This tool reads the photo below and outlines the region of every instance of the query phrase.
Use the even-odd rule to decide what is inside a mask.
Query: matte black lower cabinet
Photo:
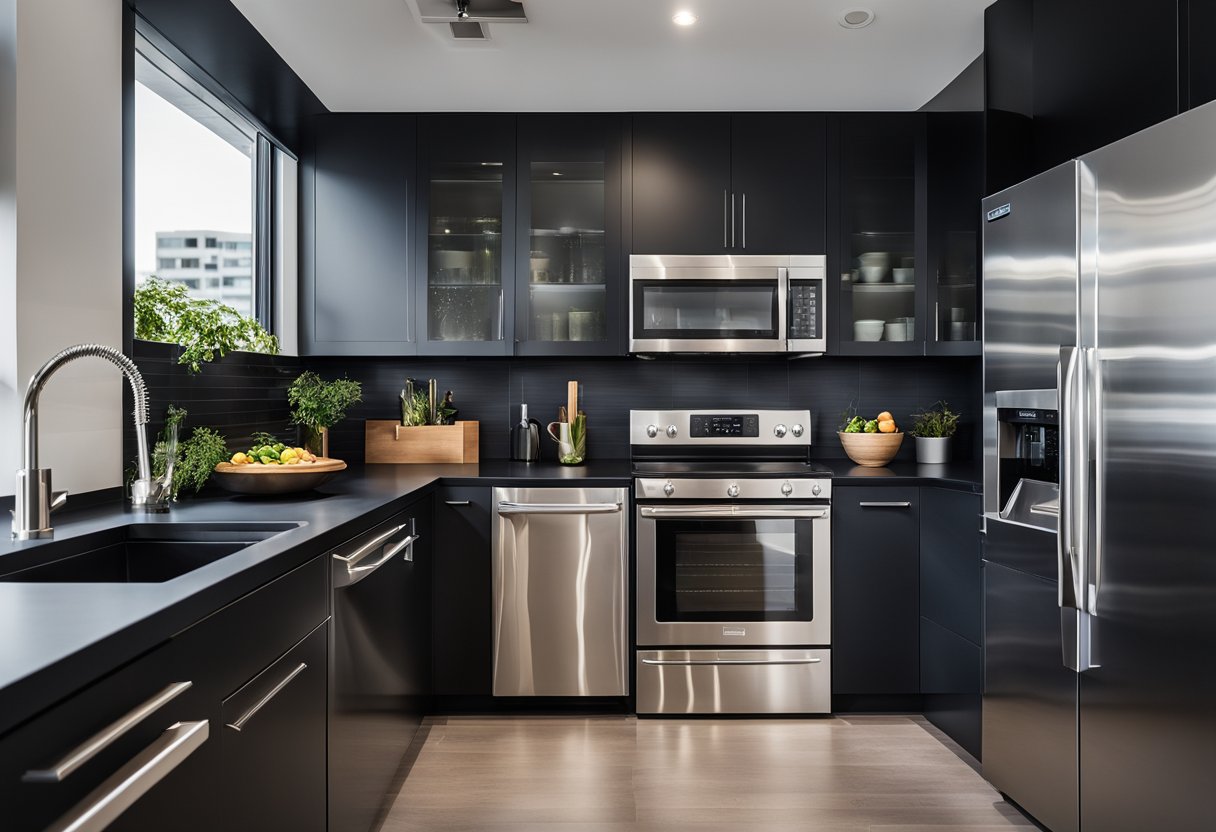
[[[487,487],[447,487],[438,494],[436,509],[436,526],[442,536],[441,546],[436,547],[433,576],[434,688],[436,696],[492,696],[492,681],[491,490]]]
[[[847,487],[836,487],[833,500],[832,580],[833,584],[832,683],[834,697],[871,697],[876,707],[885,708],[891,697],[914,696],[920,694],[919,639],[919,489],[915,487]],[[864,708],[864,699],[842,699],[846,708],[854,704]]]
[[[223,701],[219,736],[223,801],[223,830],[259,832],[272,829],[325,832],[326,826],[326,724],[328,623],[324,623],[259,675]]]
[[[983,680],[982,622],[983,593],[979,525],[982,506],[979,494],[936,488],[921,489],[920,576],[920,635],[921,681],[925,716],[975,757],[980,757],[981,699]]]

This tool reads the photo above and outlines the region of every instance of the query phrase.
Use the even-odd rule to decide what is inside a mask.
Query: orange
[[[891,419],[886,419],[878,421],[878,430],[882,433],[891,433],[895,432],[896,428],[895,422]]]
[[[887,411],[883,411],[877,415],[876,420],[880,422],[887,421],[893,421],[893,415]]]

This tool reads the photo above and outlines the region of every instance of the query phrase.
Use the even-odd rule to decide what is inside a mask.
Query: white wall
[[[0,494],[13,494],[13,478],[5,476],[6,472],[17,468],[20,454],[18,443],[20,423],[18,394],[16,288],[16,134],[15,123],[16,101],[16,0],[0,0]]]
[[[3,210],[0,215],[0,292],[10,292],[3,275],[15,262],[15,364],[18,391],[23,392],[28,378],[51,354],[74,343],[95,342],[122,347],[122,3],[109,0],[0,0],[15,7],[16,87],[15,102],[1,101],[0,122],[16,123],[15,146],[7,147],[0,136],[0,187],[4,168],[15,169],[15,220],[13,243],[4,244]],[[111,364],[87,358],[59,371],[42,394],[40,413],[40,466],[53,468],[55,488],[81,492],[121,485],[122,404],[120,374]],[[9,360],[0,360],[0,404],[5,410],[0,426],[4,433],[0,494],[12,494],[20,432],[12,430],[19,405],[8,390],[13,381]],[[0,332],[4,331],[4,310],[11,307],[10,294],[0,295]]]

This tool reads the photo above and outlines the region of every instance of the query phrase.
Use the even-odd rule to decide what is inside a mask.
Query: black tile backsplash
[[[355,463],[364,459],[363,420],[399,418],[398,395],[406,377],[438,380],[440,391],[452,389],[460,418],[480,421],[481,456],[486,459],[507,459],[509,426],[518,418],[520,402],[528,402],[531,415],[543,424],[556,418],[557,408],[565,402],[566,381],[577,378],[582,385],[582,404],[588,415],[588,455],[597,459],[628,458],[628,411],[634,409],[745,408],[808,408],[812,415],[813,456],[824,459],[843,456],[835,432],[841,414],[852,402],[866,415],[889,409],[903,429],[911,428],[911,413],[944,398],[964,416],[955,452],[961,459],[978,458],[981,382],[979,358],[837,358],[789,359],[778,357],[676,356],[647,360],[632,358],[293,358],[234,353],[192,375],[177,363],[177,347],[136,341],[134,356],[148,383],[152,402],[151,437],[160,432],[169,402],[189,410],[187,426],[208,425],[226,435],[234,449],[245,445],[255,430],[294,437],[285,391],[297,374],[309,368],[328,378],[345,375],[364,383],[363,399],[331,433],[331,454]],[[555,458],[555,444],[542,437],[542,459]],[[914,459],[914,443],[906,441],[897,458]],[[133,456],[134,440],[127,432],[127,457]]]

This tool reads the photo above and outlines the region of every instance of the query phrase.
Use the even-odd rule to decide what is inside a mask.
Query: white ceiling
[[[924,105],[982,52],[983,11],[993,0],[673,0],[525,0],[528,24],[490,24],[491,40],[479,43],[454,43],[446,25],[420,23],[416,0],[232,0],[331,111],[508,111],[785,110],[915,110]],[[878,17],[870,27],[851,31],[836,24],[841,11],[858,6],[870,7]],[[671,22],[675,11],[686,7],[700,18],[694,26],[682,29]]]

